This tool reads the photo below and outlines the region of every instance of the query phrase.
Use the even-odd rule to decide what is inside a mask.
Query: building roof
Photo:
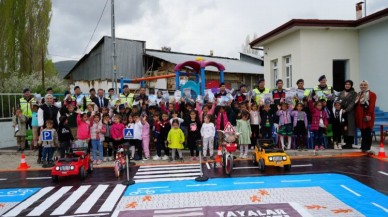
[[[216,62],[222,64],[225,68],[224,72],[229,73],[239,73],[258,74],[262,74],[264,71],[264,67],[260,65],[260,61],[256,64],[239,60],[240,59],[215,56],[204,55],[198,54],[194,54],[175,52],[156,50],[150,49],[146,49],[146,55],[148,56],[155,57],[174,64],[179,64],[191,60],[195,60],[196,57],[203,57],[207,61],[211,61]],[[206,68],[206,70],[211,71],[218,71],[218,69],[211,66]]]
[[[264,61],[262,60],[264,60],[262,56],[255,54],[248,53],[240,52],[240,55],[242,55],[254,58],[260,60]]]
[[[388,19],[388,8],[382,10],[362,18],[357,20],[330,20],[308,19],[293,19],[282,25],[269,32],[254,40],[250,44],[251,48],[261,46],[272,39],[278,38],[285,35],[298,29],[309,27],[312,28],[316,27],[333,28],[361,28],[367,25],[373,24],[375,22],[381,21],[384,19]]]

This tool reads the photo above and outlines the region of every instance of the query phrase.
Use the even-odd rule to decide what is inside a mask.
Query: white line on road
[[[381,171],[377,171],[380,173],[384,175],[388,176],[388,173]]]
[[[173,173],[175,174],[180,173],[195,172],[199,172],[200,170],[199,166],[198,168],[192,169],[176,170],[171,171],[166,169],[165,170],[153,171],[146,171],[136,172],[136,176],[140,175],[144,175],[159,174],[166,174]]]
[[[42,197],[55,188],[53,187],[45,187],[35,194],[30,197],[26,200],[11,210],[11,211],[4,215],[5,216],[16,216],[25,209],[27,208]]]
[[[253,184],[262,184],[265,182],[233,182],[233,184],[238,185]]]
[[[38,206],[34,208],[31,212],[26,215],[29,216],[40,216],[45,210],[49,208],[66,193],[73,187],[71,186],[66,186],[59,189],[59,190],[49,197],[43,202]]]
[[[305,180],[282,180],[280,181],[284,183],[287,182],[311,182],[311,179],[307,179]]]
[[[30,177],[25,179],[30,180],[35,180],[46,179],[50,179],[53,177]]]
[[[207,186],[217,186],[217,184],[196,184],[194,185],[186,185],[186,187],[192,187]]]
[[[209,170],[211,169],[211,168],[208,162],[206,162],[206,165]]]
[[[373,205],[381,209],[387,213],[388,213],[388,209],[376,203],[372,202]]]
[[[164,168],[165,167],[183,167],[194,166],[198,166],[198,164],[171,164],[167,165],[167,164],[165,165],[157,165],[143,166],[139,167],[142,168],[149,168],[160,167]]]
[[[167,169],[170,170],[181,170],[192,169],[196,169],[198,168],[199,170],[199,165],[194,165],[196,166],[179,167],[167,167],[169,168],[162,167],[146,168],[140,167],[138,170],[138,172],[149,171],[158,171]]]
[[[177,181],[188,180],[192,180],[196,178],[198,176],[192,176],[190,177],[171,178],[165,178],[149,179],[142,179],[136,180],[135,179],[136,183],[153,182],[170,181]]]
[[[235,167],[232,169],[258,169],[258,167]]]
[[[301,165],[292,165],[292,167],[311,167],[314,165],[312,164],[305,164]]]
[[[0,181],[4,181],[8,179],[6,178],[0,178]]]
[[[360,194],[356,192],[344,185],[340,185],[340,186],[350,192],[359,197],[362,196]]]
[[[136,175],[135,174],[134,179],[137,180],[148,178],[155,178],[172,177],[180,177],[191,176],[200,175],[198,170],[198,172],[187,173],[181,174],[169,174],[165,173],[167,174],[157,175],[142,175],[140,176]]]
[[[56,209],[50,214],[53,215],[62,215],[66,213],[71,207],[71,206],[75,204],[78,199],[90,188],[90,185],[86,185],[84,186],[80,186],[77,190],[72,193],[70,197],[69,197]]]
[[[98,186],[90,195],[80,206],[75,212],[75,214],[84,213],[88,213],[90,210],[101,196],[105,191],[108,187],[110,185],[98,185]]]
[[[126,189],[127,186],[123,185],[119,184],[121,185],[116,185],[116,186],[105,201],[103,205],[101,207],[98,212],[111,212],[114,207],[117,201],[121,196],[122,192]]]

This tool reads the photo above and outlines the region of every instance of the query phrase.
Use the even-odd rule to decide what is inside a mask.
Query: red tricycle
[[[122,171],[125,169],[126,165],[126,157],[124,147],[123,145],[119,145],[117,149],[117,153],[115,157],[114,166],[114,172],[116,177],[119,177]]]
[[[91,173],[93,172],[93,164],[90,158],[87,148],[74,148],[74,149],[65,155],[65,158],[61,158],[57,160],[55,165],[52,169],[51,171],[52,181],[54,182],[58,182],[60,176],[69,176],[78,175],[80,179],[80,180],[84,180],[86,178],[87,174],[86,172]]]

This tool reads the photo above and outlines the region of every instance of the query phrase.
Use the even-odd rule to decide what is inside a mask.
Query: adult
[[[245,102],[246,99],[247,87],[245,84],[242,84],[242,86],[241,84],[238,92],[235,97],[235,101],[239,103],[241,103]]]
[[[126,104],[125,107],[132,107],[134,96],[134,94],[130,92],[130,90],[128,86],[129,85],[124,85],[123,88],[123,92],[124,93],[120,94],[120,103],[122,104]]]
[[[274,103],[271,106],[271,108],[274,114],[276,114],[277,110],[278,110],[278,106],[280,106],[281,102],[283,102],[285,99],[285,91],[283,88],[283,81],[280,79],[279,78],[276,82],[276,89],[273,90],[272,93]],[[275,115],[274,117],[274,123],[278,124],[279,122],[279,116]]]
[[[265,87],[265,82],[264,78],[260,78],[258,82],[258,86],[254,89],[252,90],[254,91],[256,96],[255,95],[255,100],[258,105],[260,104],[260,100],[264,97],[264,94],[268,94],[270,93],[270,89],[266,88]]]
[[[23,98],[22,96],[19,100],[19,107],[21,108],[22,112],[23,115],[27,117],[26,128],[27,129],[32,128],[31,126],[32,116],[32,112],[31,107],[32,109],[32,104],[36,102],[35,99],[28,88],[25,88],[23,91]]]
[[[361,131],[361,151],[366,152],[370,150],[372,142],[372,137],[371,133],[374,126],[375,116],[375,105],[377,97],[375,93],[369,90],[369,85],[367,81],[363,80],[360,84],[360,91],[357,95],[355,102],[356,104],[355,108],[356,112],[356,125]]]
[[[46,90],[46,94],[50,94],[53,95],[54,99],[54,103],[57,102],[57,98],[54,96],[54,92],[52,87],[48,87]],[[45,103],[45,99],[42,99],[41,102],[41,104],[44,104]]]
[[[298,91],[299,90],[303,90],[304,92],[304,97],[306,97],[306,98],[310,95],[311,91],[309,89],[305,89],[304,86],[304,80],[302,79],[298,79],[296,83]]]
[[[82,98],[82,93],[80,87],[79,86],[75,86],[74,89],[74,96],[73,96],[75,100],[78,100],[81,96]]]
[[[333,94],[333,90],[332,86],[328,85],[327,84],[327,80],[325,75],[323,75],[318,78],[319,84],[313,88],[313,92],[312,95],[315,96],[316,101],[322,100],[326,100],[328,103],[330,109],[332,105],[332,99],[327,97],[328,95],[332,95]]]
[[[354,144],[354,139],[356,132],[355,111],[355,100],[357,96],[357,94],[354,89],[353,86],[353,81],[349,80],[345,80],[345,86],[344,90],[339,93],[338,100],[340,101],[342,109],[343,109],[343,115],[345,115],[347,120],[347,126],[346,124],[347,130],[345,131],[344,138],[345,146],[342,148],[348,148],[348,149],[352,148],[353,142]]]
[[[137,101],[141,104],[139,105],[148,104],[148,96],[146,94],[146,89],[145,87],[141,87],[139,90],[139,94],[136,98],[136,102]]]
[[[115,109],[116,107],[116,103],[118,100],[118,99],[115,92],[114,88],[110,88],[109,90],[108,88],[108,97],[107,97],[109,101],[109,108],[111,108]]]
[[[103,107],[108,107],[109,105],[109,99],[105,98],[104,95],[104,90],[100,88],[101,89],[98,89],[97,93],[97,97],[94,98],[93,101],[100,109]]]
[[[96,92],[95,88],[91,88],[89,91],[89,97],[86,97],[86,103],[87,105],[93,102],[94,102],[94,101],[96,98]]]
[[[227,94],[225,84],[224,82],[221,82],[219,86],[219,93],[218,91],[215,95],[215,98],[221,98],[222,96],[226,96]]]
[[[311,93],[311,90],[307,89],[304,88],[304,80],[302,79],[298,79],[296,83],[297,87],[298,90],[302,90],[304,91],[304,95],[303,99],[296,99],[298,100],[302,100],[303,105],[304,103],[303,112],[304,110],[307,116],[308,122],[309,123],[311,123],[311,118],[312,120],[311,113],[309,107],[308,102],[307,100]]]

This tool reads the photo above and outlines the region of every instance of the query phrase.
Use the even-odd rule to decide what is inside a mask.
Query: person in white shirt
[[[133,113],[131,115],[135,124],[133,125],[134,133],[133,143],[135,147],[137,150],[137,156],[135,156],[134,160],[141,160],[142,158],[142,151],[143,153],[142,146],[142,137],[143,121],[145,120],[140,119],[138,113]],[[145,117],[146,119],[146,116]]]
[[[204,119],[204,123],[202,125],[201,130],[201,134],[203,142],[203,152],[204,160],[206,160],[207,152],[208,148],[209,149],[210,159],[214,160],[213,154],[214,144],[215,128],[214,124],[210,122],[211,117],[210,115],[206,115]]]

